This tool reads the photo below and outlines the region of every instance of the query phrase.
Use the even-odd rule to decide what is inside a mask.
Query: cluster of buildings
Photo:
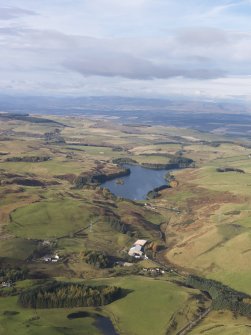
[[[13,283],[10,281],[4,281],[1,283],[1,287],[4,288],[9,288],[13,286]]]
[[[55,263],[59,261],[59,256],[57,254],[53,255],[49,255],[51,254],[47,255],[46,255],[42,257],[42,261],[46,262],[46,263],[50,262]]]
[[[148,258],[145,254],[145,247],[148,241],[146,240],[140,239],[136,241],[130,249],[128,253],[129,255],[129,256],[133,257],[137,259],[139,259],[143,258],[148,259]]]
[[[155,207],[150,203],[145,203],[144,206],[145,208],[151,210],[156,211],[156,207]]]
[[[143,268],[143,270],[142,271],[152,275],[161,275],[165,274],[165,270],[164,270],[160,268]]]

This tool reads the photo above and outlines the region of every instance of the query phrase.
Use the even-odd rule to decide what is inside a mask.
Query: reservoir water
[[[118,178],[123,183],[117,183],[117,179],[105,182],[101,184],[101,187],[108,188],[111,192],[117,196],[133,200],[142,200],[146,199],[147,193],[155,188],[166,184],[165,176],[168,171],[166,170],[157,170],[145,168],[141,166],[135,165],[128,165],[126,164],[122,166],[131,170],[131,174],[124,177]]]

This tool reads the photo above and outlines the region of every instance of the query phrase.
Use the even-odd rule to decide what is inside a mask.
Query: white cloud
[[[33,11],[30,10],[17,7],[0,7],[0,20],[10,20],[18,18],[23,16],[32,15],[37,15],[37,13]]]
[[[110,0],[75,1],[65,0],[9,0],[9,7],[5,7],[0,0],[0,21],[1,87],[7,89],[45,92],[59,92],[91,95],[100,92],[104,94],[143,94],[162,95],[176,92],[194,94],[194,91],[212,94],[214,84],[217,89],[215,93],[228,95],[227,87],[236,85],[236,90],[240,95],[239,83],[250,83],[251,65],[251,23],[247,23],[247,12],[251,2],[214,0],[202,2],[198,0],[185,1],[163,0],[130,0],[126,1]],[[233,27],[228,26],[232,19]],[[247,24],[245,29],[238,28]],[[248,89],[241,86],[246,93]]]

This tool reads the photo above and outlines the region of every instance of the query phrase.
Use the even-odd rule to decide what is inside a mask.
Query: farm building
[[[5,288],[5,287],[9,288],[14,284],[10,281],[3,281],[1,284],[1,286]]]
[[[148,240],[137,240],[134,244],[130,249],[128,253],[131,256],[136,258],[140,258],[144,256],[144,246],[146,245],[147,241]]]
[[[54,255],[46,255],[42,257],[42,260],[45,262],[54,262],[52,263],[58,262],[59,258],[60,257],[56,254]]]

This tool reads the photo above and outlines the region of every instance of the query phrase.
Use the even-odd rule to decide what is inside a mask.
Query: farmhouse
[[[59,258],[60,257],[56,254],[54,255],[46,255],[42,257],[42,260],[45,262],[52,262],[54,263],[58,262]]]
[[[9,288],[13,285],[11,281],[5,281],[7,282],[3,281],[1,284],[2,287],[6,287]]]
[[[144,248],[147,242],[147,240],[137,240],[134,244],[130,249],[128,253],[131,256],[137,258],[142,258],[144,255]]]

